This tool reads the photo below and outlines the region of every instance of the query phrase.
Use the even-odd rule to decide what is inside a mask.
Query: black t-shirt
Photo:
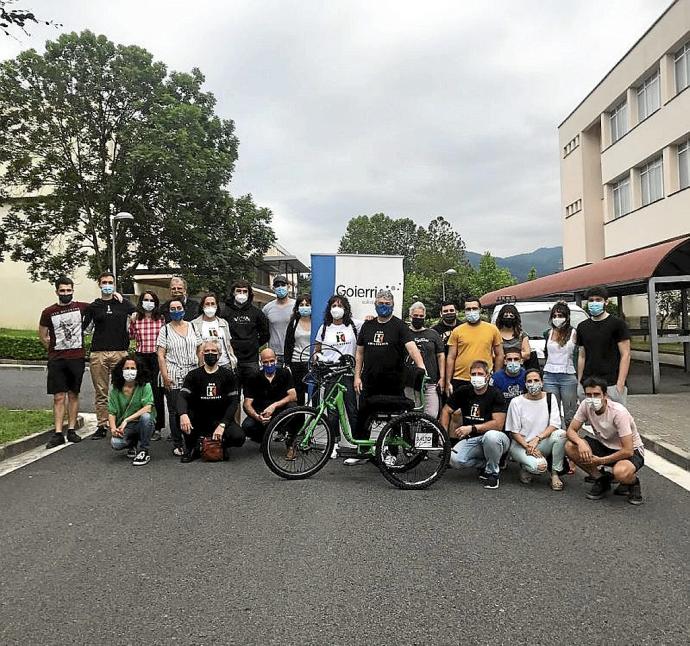
[[[626,322],[612,314],[599,322],[589,318],[581,322],[577,328],[577,345],[585,348],[585,364],[583,374],[583,379],[593,375],[606,379],[608,385],[615,385],[618,377],[620,358],[620,353],[618,347],[618,342],[630,339],[630,332]]]
[[[184,315],[183,320],[188,321],[192,321],[200,315],[199,308],[199,302],[188,297],[183,303],[184,309]],[[169,300],[161,304],[160,311],[164,318],[166,323],[171,322],[169,307],[171,301]],[[171,299],[172,300],[180,300],[179,298]],[[220,316],[220,307],[218,313]]]
[[[489,385],[484,393],[478,395],[471,385],[463,385],[456,389],[448,399],[446,404],[454,411],[460,409],[462,413],[462,425],[476,425],[491,420],[493,413],[506,413],[507,405],[504,396],[498,388]]]
[[[203,366],[189,372],[184,380],[178,410],[180,414],[188,413],[192,418],[193,424],[204,434],[214,430],[220,422],[232,423],[239,400],[235,377],[232,372],[225,368],[221,368],[209,374]]]
[[[447,356],[448,352],[448,340],[453,330],[460,324],[457,320],[452,326],[448,326],[441,320],[435,325],[431,329],[436,331],[440,335],[446,356]]]
[[[130,341],[128,325],[128,316],[137,310],[127,298],[120,302],[114,298],[105,301],[99,298],[91,303],[86,310],[83,325],[85,330],[93,322],[94,328],[91,346],[91,351],[122,351],[128,349]]]
[[[432,384],[438,382],[439,378],[438,354],[444,353],[444,346],[440,336],[434,329],[426,329],[417,331],[412,328],[411,332],[414,340],[422,356],[429,379],[427,383]],[[410,358],[408,356],[408,365],[414,365]]]
[[[407,353],[405,344],[413,340],[412,332],[399,318],[393,317],[385,323],[381,323],[376,319],[365,321],[358,336],[357,345],[364,347],[364,356],[362,376],[364,387],[370,394],[379,392],[383,389],[388,390],[393,387],[402,389],[404,382],[404,366]]]
[[[291,372],[288,369],[279,367],[276,372],[274,378],[270,382],[266,377],[262,370],[249,378],[245,387],[245,398],[249,398],[253,399],[252,406],[257,413],[261,413],[268,406],[286,397],[289,389],[295,388]]]

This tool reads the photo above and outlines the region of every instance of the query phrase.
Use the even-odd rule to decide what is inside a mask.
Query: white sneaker
[[[348,458],[344,460],[343,464],[347,466],[351,466],[363,464],[369,462],[369,458]]]
[[[397,464],[396,456],[392,455],[387,447],[382,450],[382,460],[384,464],[388,467],[393,467]]]
[[[330,459],[336,459],[338,458],[338,454],[339,444],[337,441],[334,445],[333,450],[331,454]]]

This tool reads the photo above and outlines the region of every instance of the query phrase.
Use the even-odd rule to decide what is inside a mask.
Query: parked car
[[[544,360],[544,347],[545,343],[543,333],[550,327],[549,313],[555,302],[547,302],[532,301],[528,302],[512,302],[520,314],[523,331],[528,333],[531,349],[536,352],[539,359]],[[571,314],[571,325],[575,328],[588,317],[585,311],[576,304],[572,302],[568,304]],[[501,303],[494,307],[491,317],[491,322],[495,324],[500,311],[506,303]]]

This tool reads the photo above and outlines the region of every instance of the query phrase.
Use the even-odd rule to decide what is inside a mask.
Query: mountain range
[[[531,252],[505,257],[494,257],[499,267],[508,268],[518,282],[524,282],[531,268],[535,266],[537,278],[562,271],[562,246],[541,248]],[[478,267],[482,254],[466,250],[466,256],[473,267]]]

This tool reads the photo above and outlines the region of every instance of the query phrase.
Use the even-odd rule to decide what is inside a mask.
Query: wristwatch
[[[218,425],[219,427],[224,429],[226,426],[227,425],[223,422],[222,422]]]

